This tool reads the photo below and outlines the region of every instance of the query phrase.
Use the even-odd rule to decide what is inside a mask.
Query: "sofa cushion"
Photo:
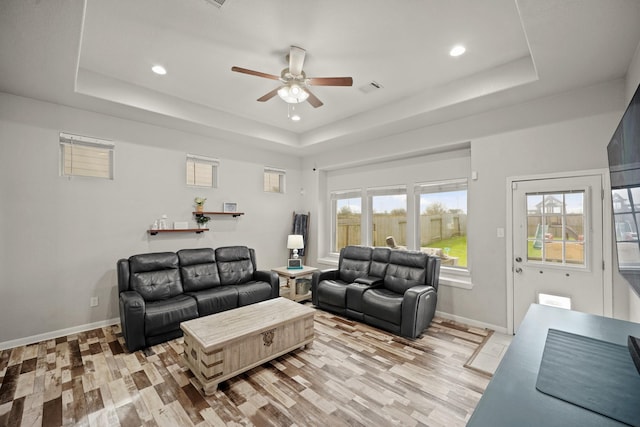
[[[340,279],[346,283],[350,283],[354,282],[356,278],[368,276],[371,259],[372,249],[373,248],[360,246],[348,246],[343,248],[340,255],[339,268]]]
[[[186,294],[194,298],[197,302],[198,312],[199,316],[204,316],[236,308],[238,307],[238,291],[237,286],[216,286],[216,287],[194,292],[187,292]]]
[[[384,278],[389,261],[391,250],[390,248],[378,247],[375,247],[372,252],[371,263],[369,271],[369,276]]]
[[[346,308],[346,295],[348,282],[346,283],[340,280],[322,280],[317,287],[318,300],[319,304],[327,304],[342,308]]]
[[[235,246],[231,247],[224,247],[215,249],[215,258],[217,262],[221,285],[234,285],[248,282],[253,279],[253,275],[255,270],[253,262],[249,248],[242,246]]]
[[[402,320],[402,309],[403,295],[387,289],[381,288],[367,290],[363,295],[363,309],[365,316],[370,316],[396,325],[400,325]]]
[[[130,273],[134,273],[147,272],[173,268],[178,268],[178,259],[176,254],[172,252],[158,252],[156,253],[150,253],[135,255],[129,257],[129,265]]]
[[[252,281],[236,286],[238,294],[238,306],[243,306],[270,299],[272,290],[271,286],[269,283],[262,281]]]
[[[200,249],[189,249],[181,250],[177,252],[180,264],[180,270],[182,277],[182,283],[185,292],[198,291],[220,285],[220,279],[216,263],[214,250],[210,248],[202,248]]]
[[[198,315],[196,300],[186,295],[179,295],[179,296],[169,299],[147,303],[146,308],[144,321],[145,335],[150,336],[162,334],[178,329],[181,322],[196,318]]]
[[[384,280],[384,288],[388,289],[402,295],[408,289],[414,286],[426,284],[426,279],[428,255],[423,253],[410,251],[392,251],[390,255],[389,261]]]
[[[183,293],[183,289],[178,268],[178,256],[174,253],[166,252],[164,253],[155,253],[136,255],[129,258],[130,272],[130,283],[131,289],[137,292],[143,297],[145,301],[156,301],[174,297]]]

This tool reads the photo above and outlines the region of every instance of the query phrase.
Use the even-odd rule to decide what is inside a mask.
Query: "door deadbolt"
[[[522,258],[518,256],[518,257],[515,258],[515,261],[520,263],[521,261],[522,263]]]
[[[515,269],[515,272],[519,274],[520,273],[522,273],[522,268],[519,267]]]

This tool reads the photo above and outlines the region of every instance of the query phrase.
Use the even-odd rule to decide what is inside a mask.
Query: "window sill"
[[[473,285],[471,281],[471,277],[449,276],[445,274],[441,273],[440,277],[439,286],[445,286],[458,288],[470,290],[473,289]]]
[[[329,266],[327,267],[337,268],[339,263],[339,259],[336,257],[337,258],[332,257],[326,257],[317,259],[318,264]]]

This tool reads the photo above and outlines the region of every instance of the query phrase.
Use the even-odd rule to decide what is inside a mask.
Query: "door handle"
[[[522,273],[523,269],[522,271],[522,268],[518,267],[515,269],[515,272],[519,274]]]
[[[515,258],[515,261],[519,263],[522,262],[522,258],[518,256],[518,257]]]

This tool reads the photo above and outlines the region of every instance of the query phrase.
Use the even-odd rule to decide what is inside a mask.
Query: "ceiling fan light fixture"
[[[297,122],[301,120],[301,116],[300,115],[296,110],[296,109],[295,105],[289,103],[288,108],[288,118],[292,121]]]
[[[302,103],[302,102],[306,101],[309,96],[308,92],[303,89],[299,84],[295,83],[290,83],[278,89],[278,94],[281,99],[290,104]]]

